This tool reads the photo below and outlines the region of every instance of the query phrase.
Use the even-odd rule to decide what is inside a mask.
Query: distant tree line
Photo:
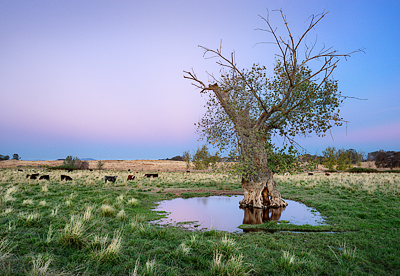
[[[6,156],[0,154],[0,161],[4,160],[8,160],[11,158],[7,155],[4,155]],[[13,154],[13,156],[12,160],[19,160],[21,159],[18,154]]]
[[[400,167],[400,152],[379,150],[381,151],[377,151],[369,153],[368,156],[367,160],[370,161],[375,161],[375,164],[377,168],[389,168],[391,169]]]
[[[366,154],[360,151],[353,149],[337,149],[334,147],[328,147],[322,151],[322,155],[300,154],[291,146],[280,149],[276,148],[272,145],[268,150],[270,160],[268,164],[269,168],[275,173],[302,171],[309,169],[316,168],[318,164],[324,165],[329,170],[346,170],[351,168],[355,165],[360,166],[362,161],[375,161],[376,168],[395,168],[400,167],[400,152],[388,151],[377,151]],[[239,157],[220,157],[218,153],[211,155],[206,145],[199,147],[193,155],[188,151],[183,152],[182,156],[177,156],[165,160],[182,161],[186,161],[186,169],[190,169],[192,165],[194,170],[206,170],[215,167],[217,162],[236,162]],[[309,166],[303,166],[306,162]]]

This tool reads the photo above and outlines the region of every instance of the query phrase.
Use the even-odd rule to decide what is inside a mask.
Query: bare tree
[[[273,177],[273,173],[268,167],[269,154],[266,148],[271,148],[271,138],[275,135],[282,136],[291,143],[295,143],[294,137],[300,135],[307,135],[313,132],[321,136],[334,125],[341,125],[343,120],[339,116],[339,106],[343,101],[344,97],[337,91],[337,82],[330,77],[340,59],[348,57],[359,50],[346,54],[341,54],[331,48],[322,48],[319,52],[314,54],[316,43],[308,44],[306,40],[307,35],[327,13],[310,17],[310,23],[302,35],[297,38],[292,34],[287,21],[281,9],[280,14],[286,29],[287,39],[283,38],[272,26],[269,18],[261,17],[266,24],[267,28],[263,30],[269,33],[278,49],[273,76],[267,76],[266,67],[256,64],[249,70],[238,68],[233,52],[229,57],[223,56],[221,48],[214,50],[201,46],[206,57],[218,58],[217,64],[222,68],[219,77],[209,74],[211,81],[207,84],[199,79],[194,72],[184,71],[184,77],[191,80],[193,84],[207,97],[207,111],[198,124],[199,128],[209,143],[219,146],[221,150],[230,149],[232,155],[240,155],[239,172],[242,176],[242,186],[244,190],[244,199],[239,203],[243,206],[249,206],[258,208],[279,207],[288,205],[281,197]],[[314,61],[318,61],[319,65],[316,70],[311,70],[309,66],[314,65]],[[305,55],[300,57],[301,52]]]

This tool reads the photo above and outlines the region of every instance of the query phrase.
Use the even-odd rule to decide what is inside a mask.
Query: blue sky
[[[276,9],[283,9],[294,33],[299,35],[307,25],[306,20],[310,15],[328,11],[328,15],[316,27],[312,39],[317,35],[318,41],[345,53],[364,47],[366,53],[357,53],[347,60],[341,60],[334,74],[342,94],[369,100],[347,99],[342,109],[342,117],[350,123],[335,129],[324,138],[311,137],[297,140],[308,152],[321,154],[326,147],[349,148],[369,152],[381,149],[400,151],[400,95],[399,91],[400,57],[397,50],[400,43],[400,1],[254,1],[84,1],[8,1],[0,0],[0,154],[11,155],[17,153],[24,159],[59,159],[69,155],[99,159],[160,159],[182,154],[186,150],[195,150],[199,144],[194,125],[204,113],[204,100],[196,89],[183,76],[183,71],[193,68],[200,78],[207,80],[206,72],[218,72],[213,60],[205,59],[199,45],[217,49],[222,39],[223,51],[227,54],[234,50],[239,67],[248,68],[254,63],[261,63],[272,69],[276,49],[273,45],[256,43],[271,41],[267,33],[254,30],[266,26],[258,15],[266,16],[269,9],[271,21],[280,31],[283,26]]]

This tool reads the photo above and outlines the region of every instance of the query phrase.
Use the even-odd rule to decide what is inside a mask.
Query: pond
[[[183,227],[189,229],[209,230],[211,229],[232,232],[244,232],[238,226],[242,224],[260,224],[267,221],[288,221],[290,224],[301,225],[307,224],[312,225],[318,225],[325,224],[325,221],[317,210],[295,201],[289,200],[285,200],[289,206],[275,209],[260,209],[240,208],[239,203],[243,198],[243,194],[236,196],[216,196],[187,198],[189,199],[178,198],[171,200],[161,201],[154,211],[159,212],[166,212],[167,217],[153,222],[160,225],[170,225]]]

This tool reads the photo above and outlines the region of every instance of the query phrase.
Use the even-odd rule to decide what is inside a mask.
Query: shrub
[[[96,167],[98,170],[102,170],[104,166],[105,163],[100,160],[98,160],[97,164],[96,162]]]

